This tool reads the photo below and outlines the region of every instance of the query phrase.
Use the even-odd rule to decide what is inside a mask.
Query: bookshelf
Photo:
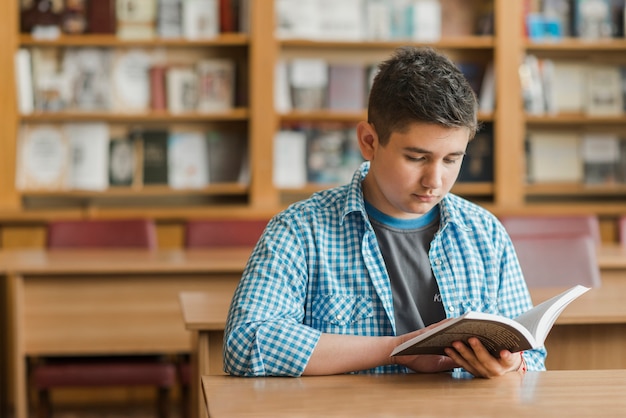
[[[274,1],[250,0],[250,33],[225,33],[214,39],[198,41],[167,39],[123,41],[111,35],[65,35],[53,41],[44,41],[19,33],[19,4],[15,1],[1,2],[0,11],[5,18],[0,28],[0,57],[6,63],[12,63],[15,52],[20,47],[47,47],[162,48],[184,54],[212,51],[233,56],[247,64],[244,86],[247,99],[232,110],[212,114],[189,113],[174,115],[162,112],[147,112],[135,114],[100,112],[71,112],[18,114],[16,106],[15,75],[13,65],[0,66],[3,94],[0,98],[0,113],[4,118],[0,130],[0,231],[7,231],[3,243],[15,236],[13,228],[24,228],[26,234],[34,233],[27,226],[39,227],[51,218],[90,218],[147,216],[157,219],[166,237],[180,237],[179,233],[170,234],[171,228],[180,228],[186,219],[198,217],[268,217],[288,204],[328,185],[308,184],[298,188],[278,188],[273,185],[273,137],[282,125],[303,122],[314,124],[330,122],[350,125],[366,117],[366,111],[334,111],[326,110],[277,112],[274,108],[274,70],[277,60],[298,57],[308,57],[374,63],[386,57],[396,47],[414,41],[367,41],[280,39],[274,35],[275,21]],[[15,186],[17,132],[21,124],[100,120],[111,125],[221,125],[242,127],[248,134],[250,181],[248,185],[233,183],[211,184],[204,188],[191,190],[173,190],[167,187],[147,186],[137,189],[93,191],[19,191]],[[497,214],[520,213],[597,213],[604,218],[607,241],[616,237],[613,227],[618,215],[626,212],[625,188],[604,186],[591,189],[582,185],[526,185],[525,137],[528,129],[543,127],[554,129],[597,127],[618,131],[626,130],[626,120],[623,116],[600,117],[572,114],[549,116],[529,116],[524,113],[518,70],[524,53],[531,52],[543,56],[570,56],[609,55],[626,50],[626,41],[622,39],[589,43],[570,38],[558,43],[538,43],[527,40],[523,34],[523,2],[493,0],[494,18],[494,35],[480,35],[445,37],[430,44],[458,59],[473,58],[483,62],[493,61],[496,75],[495,110],[479,115],[480,121],[494,125],[493,182],[456,184],[454,191],[483,205]],[[180,238],[168,239],[168,246],[180,246]]]

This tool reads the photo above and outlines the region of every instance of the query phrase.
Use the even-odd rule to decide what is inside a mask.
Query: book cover
[[[107,110],[111,108],[111,82],[110,78],[111,62],[111,55],[110,51],[103,48],[67,48],[64,54],[63,61],[64,73],[70,88],[70,101],[69,106],[78,110],[90,111],[103,110]]]
[[[150,108],[153,110],[157,110],[162,111],[167,109],[167,99],[166,78],[167,70],[164,65],[155,65],[149,68],[150,88]]]
[[[465,157],[464,156],[457,182],[492,182],[494,177],[493,135],[492,124],[486,124],[475,136],[468,144]]]
[[[248,156],[247,136],[243,133],[231,132],[211,131],[207,133],[209,178],[211,183],[224,183],[245,181],[243,173],[247,165],[246,160]]]
[[[68,106],[70,99],[70,94],[67,87],[66,78],[61,68],[62,58],[62,50],[59,48],[33,48],[31,52],[33,71],[34,103],[36,111],[49,111],[54,112],[63,110]]]
[[[296,1],[290,0],[275,0],[276,28],[275,34],[277,39],[292,39],[296,38],[305,39],[318,39],[320,36],[320,31],[321,12],[317,0],[300,0]]]
[[[200,60],[196,65],[197,80],[198,86],[197,90],[198,94],[197,110],[201,112],[208,112],[228,110],[234,108],[235,86],[235,64],[233,60],[227,59],[214,58]]]
[[[184,66],[176,67],[167,68],[166,76],[167,110],[173,114],[177,114],[196,111],[198,102],[198,77],[196,72],[191,66]]]
[[[32,113],[35,109],[32,65],[31,54],[29,49],[25,48],[19,48],[15,54],[15,71],[17,91],[17,100],[19,113],[23,115]]]
[[[554,113],[576,113],[583,112],[585,106],[585,102],[587,79],[587,66],[584,62],[575,60],[553,60],[553,77],[550,86],[550,90],[546,94],[552,97],[554,105]]]
[[[391,16],[392,10],[390,5],[387,0],[365,0],[365,19],[366,23],[364,26],[364,38],[371,40],[390,40],[392,35],[391,20]]]
[[[470,337],[477,337],[491,354],[498,358],[502,350],[517,352],[541,347],[555,322],[564,309],[573,301],[590,289],[584,286],[577,285],[527,311],[521,315],[513,319],[494,314],[469,311],[461,316],[444,322],[440,325],[413,338],[399,345],[392,351],[391,355],[401,355],[432,354],[445,355],[444,349],[451,346],[454,341],[462,341],[466,343]]]
[[[16,189],[21,190],[64,190],[68,188],[70,183],[71,163],[70,143],[63,125],[57,124],[41,124],[37,125],[25,125],[20,128],[17,145],[16,178]]]
[[[153,39],[156,35],[156,0],[117,0],[116,11],[117,24],[116,29],[117,36],[121,39]]]
[[[176,189],[195,189],[205,187],[209,182],[208,159],[207,143],[206,138],[203,132],[195,131],[190,131],[186,132],[173,132],[169,135],[167,149],[168,175],[168,183],[171,188]]]
[[[620,139],[617,134],[587,133],[582,135],[582,157],[584,169],[584,180],[586,184],[595,185],[601,185],[614,184],[618,182],[620,159]]]
[[[620,66],[608,64],[605,65],[597,64],[588,65],[587,74],[585,110],[587,114],[598,116],[616,116],[621,115],[623,111],[622,80]]]
[[[291,59],[289,73],[294,109],[299,110],[318,110],[324,108],[326,104],[326,94],[328,86],[328,64],[324,59],[306,58]]]
[[[110,186],[132,186],[135,180],[136,161],[136,147],[133,138],[129,137],[122,137],[120,138],[111,138],[109,145],[109,153],[108,166],[109,182]]]
[[[317,6],[319,13],[319,28],[318,39],[349,41],[358,41],[364,39],[363,17],[362,16],[364,8],[364,0],[343,0],[339,1],[333,0],[317,0]]]
[[[184,37],[191,40],[198,39],[207,39],[217,37],[220,32],[219,5],[218,0],[182,0],[182,10],[183,32]]]
[[[289,130],[281,130],[276,133],[274,140],[273,155],[273,182],[276,187],[291,188],[303,187],[307,181],[306,157],[307,139],[306,133],[301,131]]]
[[[182,20],[182,0],[158,0],[157,11],[157,33],[159,37],[167,39],[168,38],[181,38],[183,33]]]
[[[614,29],[612,24],[611,11],[611,0],[574,0],[574,18],[573,25],[576,36],[587,39],[592,39],[609,38],[613,36]]]
[[[338,111],[363,111],[366,106],[366,96],[367,84],[365,70],[364,66],[360,64],[342,63],[329,63],[328,90],[328,109]]]
[[[325,124],[307,130],[307,182],[322,184],[344,184],[349,182],[355,171],[363,161],[356,139],[356,134],[353,128],[348,128],[339,124]]]
[[[112,34],[116,33],[117,26],[116,13],[116,0],[98,0],[96,1],[90,1],[87,8],[87,30],[89,33],[108,34]]]
[[[88,24],[87,11],[87,0],[65,0],[61,21],[61,26],[64,33],[73,34],[81,34],[86,32]]]
[[[566,182],[575,183],[582,182],[584,177],[581,150],[581,136],[575,131],[531,131],[528,136],[527,144],[528,152],[527,158],[528,172],[528,181],[532,183]]]
[[[112,105],[112,109],[119,112],[143,112],[149,109],[150,103],[150,83],[149,70],[152,64],[152,58],[149,52],[141,48],[133,48],[129,49],[115,49],[112,61],[111,83]]]
[[[68,138],[70,142],[71,154],[71,168],[70,187],[74,189],[102,191],[108,188],[108,165],[109,143],[109,126],[105,123],[95,123],[68,123],[65,127]]]
[[[149,130],[147,131],[141,131],[132,133],[134,138],[140,138],[142,142],[142,177],[144,185],[168,185],[168,132],[165,130]]]
[[[415,2],[409,7],[411,34],[411,38],[416,41],[421,42],[435,42],[441,39],[442,33],[442,12],[439,0],[420,0]]]

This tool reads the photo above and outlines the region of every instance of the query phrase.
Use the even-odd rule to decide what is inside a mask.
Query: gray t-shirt
[[[390,279],[393,297],[396,326],[396,331],[398,335],[419,329],[441,320],[446,317],[437,283],[432,271],[428,255],[430,244],[439,227],[439,215],[438,206],[420,218],[412,220],[397,219],[388,216],[366,203],[366,210],[375,232]]]

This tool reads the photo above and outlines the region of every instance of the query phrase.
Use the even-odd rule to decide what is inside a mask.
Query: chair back
[[[600,271],[597,259],[596,245],[593,239],[588,235],[539,235],[535,236],[527,235],[511,236],[526,282],[530,288],[543,287],[570,287],[578,284],[590,287],[599,287],[601,283]]]
[[[132,248],[157,249],[157,241],[156,226],[153,220],[143,219],[117,219],[115,220],[75,220],[53,221],[48,224],[47,247],[51,249],[72,248]]]
[[[252,246],[256,244],[263,232],[268,222],[266,219],[197,219],[195,220],[190,220],[186,223],[185,234],[185,248],[192,248],[231,247],[242,246]]]
[[[529,215],[522,216],[506,216],[499,218],[510,236],[539,235],[577,235],[581,234],[591,236],[594,242],[598,247],[601,243],[601,239],[599,221],[596,215],[539,216]]]

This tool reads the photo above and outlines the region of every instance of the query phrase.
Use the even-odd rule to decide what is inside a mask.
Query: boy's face
[[[393,132],[388,143],[384,146],[380,145],[374,126],[362,121],[357,127],[358,140],[363,157],[370,162],[370,169],[363,183],[364,198],[380,211],[392,217],[405,219],[416,218],[428,212],[450,191],[458,176],[469,138],[468,128],[446,128],[435,124],[413,123],[403,132]]]

